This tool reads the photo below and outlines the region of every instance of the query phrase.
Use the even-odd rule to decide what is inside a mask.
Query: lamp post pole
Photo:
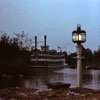
[[[82,45],[78,45],[76,46],[77,56],[77,87],[81,88],[82,86],[82,67],[81,63],[82,55],[81,57],[82,51]]]

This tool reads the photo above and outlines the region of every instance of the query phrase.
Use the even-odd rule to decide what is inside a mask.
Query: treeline
[[[84,58],[82,60],[82,68],[96,69],[100,69],[100,46],[99,49],[96,51],[92,52],[89,48],[84,48],[83,46],[82,51],[82,55]],[[77,63],[77,59],[74,58],[77,56],[76,53],[72,53],[66,56],[66,63],[68,63],[69,67],[74,68],[76,68]]]
[[[32,41],[32,40],[28,38],[28,36],[23,33],[25,32],[20,33],[22,34],[16,33],[15,32],[13,37],[11,37],[6,33],[1,32],[0,37],[0,75],[6,74],[9,75],[16,75],[14,76],[21,74],[27,74],[29,73],[28,70],[29,69],[28,66],[30,62],[30,56],[31,52],[30,50],[32,46],[31,47]]]
[[[10,75],[16,76],[22,74],[27,74],[25,75],[29,74],[30,57],[31,54],[33,49],[32,42],[33,42],[32,39],[28,38],[28,36],[23,32],[19,34],[20,33],[14,33],[14,36],[12,37],[10,36],[6,33],[1,32],[0,37],[0,76],[5,74]],[[100,65],[100,48],[96,51],[92,52],[89,48],[86,49],[83,47],[82,53],[85,58],[82,62],[83,68],[90,67],[92,69],[100,69],[99,67]],[[67,62],[69,67],[70,66],[72,68],[76,68],[76,62],[77,60],[72,57],[76,57],[76,53],[72,53],[68,55],[66,52],[64,52],[66,57],[66,64]]]

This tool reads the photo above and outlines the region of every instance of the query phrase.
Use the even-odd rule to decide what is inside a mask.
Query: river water
[[[17,78],[9,77],[11,78],[4,78],[0,80],[0,88],[18,87],[34,88],[37,89],[46,89],[48,88],[47,85],[48,82],[59,82],[70,83],[72,88],[75,87],[76,87],[76,69],[67,68],[59,69],[54,69],[42,68],[40,69],[31,69],[31,73],[30,71],[31,75],[29,76],[21,76]],[[100,70],[83,70],[83,87],[86,88],[96,89],[100,89]]]

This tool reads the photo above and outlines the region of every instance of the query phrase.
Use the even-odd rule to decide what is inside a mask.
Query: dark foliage
[[[82,67],[85,68],[86,68],[87,65],[90,69],[100,69],[100,48],[96,51],[94,51],[94,53],[88,48],[84,48],[83,46],[82,51],[82,57],[83,55],[84,59],[82,59]],[[76,55],[76,53],[72,53],[68,55],[67,54],[66,61],[71,68],[76,68],[77,63],[77,59],[75,59]]]
[[[70,54],[66,57],[66,61],[71,68],[76,68],[76,58],[73,57],[76,57],[76,53],[72,53]]]
[[[14,75],[16,76],[20,74],[29,74],[29,70],[30,60],[31,51],[30,49],[32,44],[32,40],[30,39],[28,39],[27,35],[23,34],[25,33],[23,32],[20,34],[14,33],[15,35],[15,37],[11,38],[11,37],[6,34],[8,33],[1,33],[0,38],[0,76],[4,74],[10,75]],[[92,66],[89,68],[95,69],[99,69],[100,63],[100,48],[96,51],[94,51],[94,53],[88,48],[84,48],[83,46],[82,53],[85,58],[85,59],[82,60],[83,64],[82,62],[83,68],[86,68],[86,66]],[[68,65],[72,68],[76,68],[76,66],[77,60],[73,57],[76,57],[76,53],[72,53],[68,55],[65,51],[64,53],[66,58],[66,63],[68,63]]]
[[[11,38],[11,37],[6,34],[8,33],[2,33],[0,37],[0,72],[1,76],[3,74],[15,75],[24,74],[28,74],[28,68],[30,57],[30,53],[32,53],[28,50],[26,49],[29,49],[27,44],[26,46],[25,44],[25,40],[23,43],[23,39],[24,41],[26,37],[25,37],[24,33],[21,33],[18,38],[16,35],[14,38]],[[29,42],[28,40],[27,43]],[[24,38],[21,38],[22,37]]]

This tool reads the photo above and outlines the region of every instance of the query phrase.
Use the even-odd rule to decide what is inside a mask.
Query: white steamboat
[[[44,46],[41,46],[41,49],[37,49],[37,36],[35,36],[35,48],[32,53],[31,56],[31,67],[38,67],[36,68],[41,67],[39,68],[45,67],[50,68],[51,67],[56,68],[57,67],[61,67],[65,65],[65,57],[64,52],[60,52],[62,51],[58,52],[55,50],[50,50],[48,45],[46,45],[46,34],[44,37]]]

